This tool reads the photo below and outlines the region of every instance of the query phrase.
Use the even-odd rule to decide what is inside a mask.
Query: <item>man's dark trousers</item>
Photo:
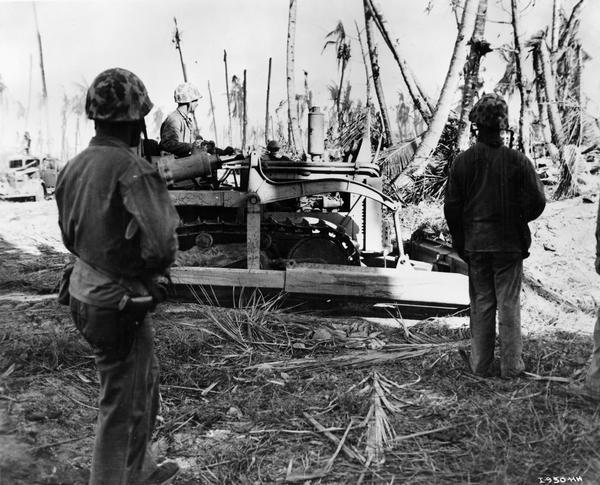
[[[520,314],[520,296],[522,277],[522,255],[517,253],[471,252],[466,255],[469,262],[469,288],[471,304],[470,326],[472,335],[471,366],[474,373],[484,376],[489,375],[494,355],[496,332],[496,311],[498,315],[498,323],[501,351],[501,377],[510,377],[520,374],[524,369],[522,358],[522,344]]]
[[[99,411],[90,480],[90,485],[129,485],[138,483],[154,471],[156,464],[147,449],[151,439],[159,403],[159,390],[158,385],[159,369],[158,362],[154,354],[152,325],[148,315],[138,322],[125,313],[84,303],[71,296],[71,312],[77,328],[92,347],[95,355],[95,360],[100,379]]]

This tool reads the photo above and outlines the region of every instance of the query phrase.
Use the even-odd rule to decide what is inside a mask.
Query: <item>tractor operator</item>
[[[186,82],[177,86],[174,92],[174,100],[178,106],[173,112],[169,114],[162,124],[160,132],[160,149],[173,155],[177,158],[190,156],[194,150],[199,149],[218,155],[234,155],[234,150],[231,146],[223,150],[214,146],[214,142],[203,140],[199,132],[194,114],[200,98],[202,97],[197,87],[191,83]]]
[[[99,74],[88,89],[85,108],[88,117],[94,121],[96,134],[88,147],[68,162],[59,175],[56,191],[60,227],[64,244],[77,258],[72,270],[64,303],[69,304],[75,325],[93,350],[100,381],[99,410],[89,484],[97,485],[163,484],[177,474],[179,467],[172,461],[157,464],[149,449],[159,405],[158,362],[154,352],[152,324],[148,313],[160,299],[161,293],[155,281],[156,276],[164,273],[174,260],[177,247],[175,229],[179,220],[164,183],[154,167],[131,150],[139,144],[141,131],[145,132],[144,118],[153,106],[143,83],[136,75],[124,69],[112,68]]]
[[[522,341],[520,321],[520,297],[523,261],[528,255],[531,239],[528,223],[541,215],[545,206],[544,189],[532,163],[524,154],[502,145],[501,131],[508,129],[508,107],[503,98],[495,94],[485,94],[472,109],[468,119],[477,126],[477,143],[456,157],[449,176],[444,207],[445,216],[451,233],[454,247],[469,265],[470,325],[472,336],[469,362],[472,372],[481,376],[495,375],[494,354],[496,334],[496,311],[501,345],[500,374],[504,379],[520,375],[525,368],[522,358]]]

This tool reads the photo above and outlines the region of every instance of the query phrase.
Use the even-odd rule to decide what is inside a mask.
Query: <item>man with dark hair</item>
[[[152,165],[135,154],[141,131],[145,132],[144,118],[153,107],[145,87],[136,75],[124,69],[112,68],[99,74],[87,92],[86,113],[95,123],[96,134],[88,147],[68,162],[59,175],[56,190],[56,199],[59,211],[59,224],[65,246],[77,257],[70,277],[69,288],[71,313],[78,330],[93,349],[100,380],[99,411],[90,479],[90,485],[166,484],[179,471],[176,463],[168,461],[158,466],[148,449],[159,405],[158,362],[154,353],[152,325],[148,313],[161,297],[153,279],[165,272],[174,260],[177,247],[175,229],[179,221],[165,185]]]
[[[522,358],[522,341],[520,321],[520,297],[523,259],[527,257],[532,238],[527,223],[539,217],[545,206],[545,198],[542,184],[531,162],[524,154],[503,146],[501,131],[508,129],[508,110],[506,102],[497,94],[485,94],[471,110],[470,121],[476,125],[478,132],[477,143],[456,157],[449,175],[444,210],[455,248],[469,265],[469,273],[471,346],[470,367],[475,374],[482,376],[492,375],[496,334],[496,316],[497,312],[501,351],[500,374],[504,379],[520,375],[525,367]]]

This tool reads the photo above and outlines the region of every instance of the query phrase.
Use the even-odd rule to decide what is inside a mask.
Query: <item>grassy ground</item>
[[[156,453],[176,459],[184,470],[176,484],[215,483],[486,483],[509,484],[550,483],[545,479],[581,479],[580,483],[600,483],[600,471],[598,406],[566,393],[564,379],[582,370],[592,347],[588,335],[552,330],[528,335],[525,340],[526,367],[534,376],[507,381],[498,378],[482,379],[468,374],[456,348],[469,342],[466,328],[449,328],[443,318],[406,329],[388,329],[358,321],[317,319],[308,315],[284,314],[256,302],[252,309],[224,310],[195,305],[166,305],[155,316],[157,350],[162,366],[162,407],[155,438]],[[38,296],[50,292],[47,273],[40,284],[40,271],[57,271],[65,258],[46,250],[42,255],[0,267],[5,282],[0,308],[0,484],[86,484],[96,413],[97,380],[90,351],[73,328],[66,309],[57,305],[52,297]],[[20,299],[15,290],[26,291],[29,296]],[[557,313],[557,318],[570,318],[568,313]]]

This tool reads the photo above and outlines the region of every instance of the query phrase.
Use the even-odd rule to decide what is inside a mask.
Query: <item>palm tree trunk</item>
[[[208,88],[209,98],[213,124],[214,138],[215,136],[214,141],[216,146],[219,146],[217,128],[215,113],[213,99],[212,92],[210,84],[210,81],[208,81]]]
[[[242,132],[242,149],[245,150],[247,138],[246,139],[247,129],[247,92],[246,73],[246,69],[244,69],[243,74],[243,109]]]
[[[355,24],[364,67],[365,68],[366,90],[366,117],[365,128],[363,136],[363,143],[368,143],[370,150],[371,128],[371,96],[370,75],[369,68],[360,30],[357,22],[355,20]]]
[[[538,42],[537,47],[539,54],[539,59],[543,77],[551,132],[554,144],[560,149],[564,143],[564,136],[562,122],[557,103],[556,88],[554,76],[552,74],[550,55],[543,37]]]
[[[550,151],[552,142],[552,137],[548,118],[548,114],[546,96],[544,84],[543,71],[541,65],[540,54],[536,46],[533,51],[533,61],[535,76],[535,85],[536,99],[538,107],[538,121],[547,151]]]
[[[227,53],[225,49],[223,58],[225,70],[226,92],[227,101],[228,115],[228,133],[229,145],[233,145],[232,132],[232,120],[231,109],[230,98],[229,83],[228,74],[227,57]]]
[[[559,36],[560,32],[560,16],[561,0],[553,0],[552,22],[551,29],[551,48],[550,48],[553,59],[553,68],[555,68],[555,63],[556,61],[555,56],[558,49]]]
[[[380,31],[385,42],[390,49],[400,69],[402,75],[414,104],[421,114],[426,123],[431,119],[432,115],[431,103],[420,94],[424,91],[419,87],[415,77],[405,60],[399,53],[397,43],[393,43],[391,39],[393,38],[388,31],[385,25],[385,19],[381,13],[381,9],[378,9],[373,0],[364,0],[365,10],[365,15],[371,14],[374,22]]]
[[[347,62],[344,58],[342,61],[340,80],[339,89],[336,98],[336,111],[338,119],[338,132],[340,132],[342,126],[343,118],[343,114],[340,110],[340,103],[342,95],[343,88],[343,84],[344,76]]]
[[[461,64],[467,53],[468,33],[474,31],[475,15],[475,5],[478,0],[465,0],[461,24],[457,36],[449,67],[436,109],[427,131],[415,154],[411,169],[414,176],[421,176],[424,172],[431,155],[438,143],[449,116],[454,95],[458,87]]]
[[[473,35],[471,39],[470,52],[464,67],[464,84],[460,118],[458,124],[457,145],[460,150],[465,150],[468,146],[469,139],[468,120],[469,115],[474,103],[477,80],[478,82],[481,57],[490,51],[489,44],[485,43],[484,38],[488,5],[488,0],[479,0]]]
[[[367,0],[364,1],[365,26],[367,41],[367,46],[369,53],[373,83],[380,110],[382,120],[385,142],[388,145],[393,144],[393,140],[390,125],[389,117],[380,76],[378,60],[378,51],[377,46],[374,41],[373,24],[372,14],[368,6]]]
[[[269,58],[268,67],[267,87],[266,94],[266,100],[265,123],[265,144],[267,144],[269,140],[269,106],[271,74],[272,62],[272,57]]]
[[[299,152],[302,150],[300,132],[297,114],[297,104],[295,92],[295,37],[297,13],[297,0],[289,0],[289,7],[288,28],[287,45],[287,57],[286,61],[287,75],[288,120],[291,136],[290,145],[295,152]]]
[[[525,64],[525,54],[522,48],[520,35],[520,23],[517,2],[517,0],[511,0],[512,21],[514,42],[516,70],[516,82],[520,95],[519,137],[519,148],[527,157],[531,158],[529,130],[530,125],[529,112],[529,102],[528,95],[526,91],[526,80],[523,71]]]

